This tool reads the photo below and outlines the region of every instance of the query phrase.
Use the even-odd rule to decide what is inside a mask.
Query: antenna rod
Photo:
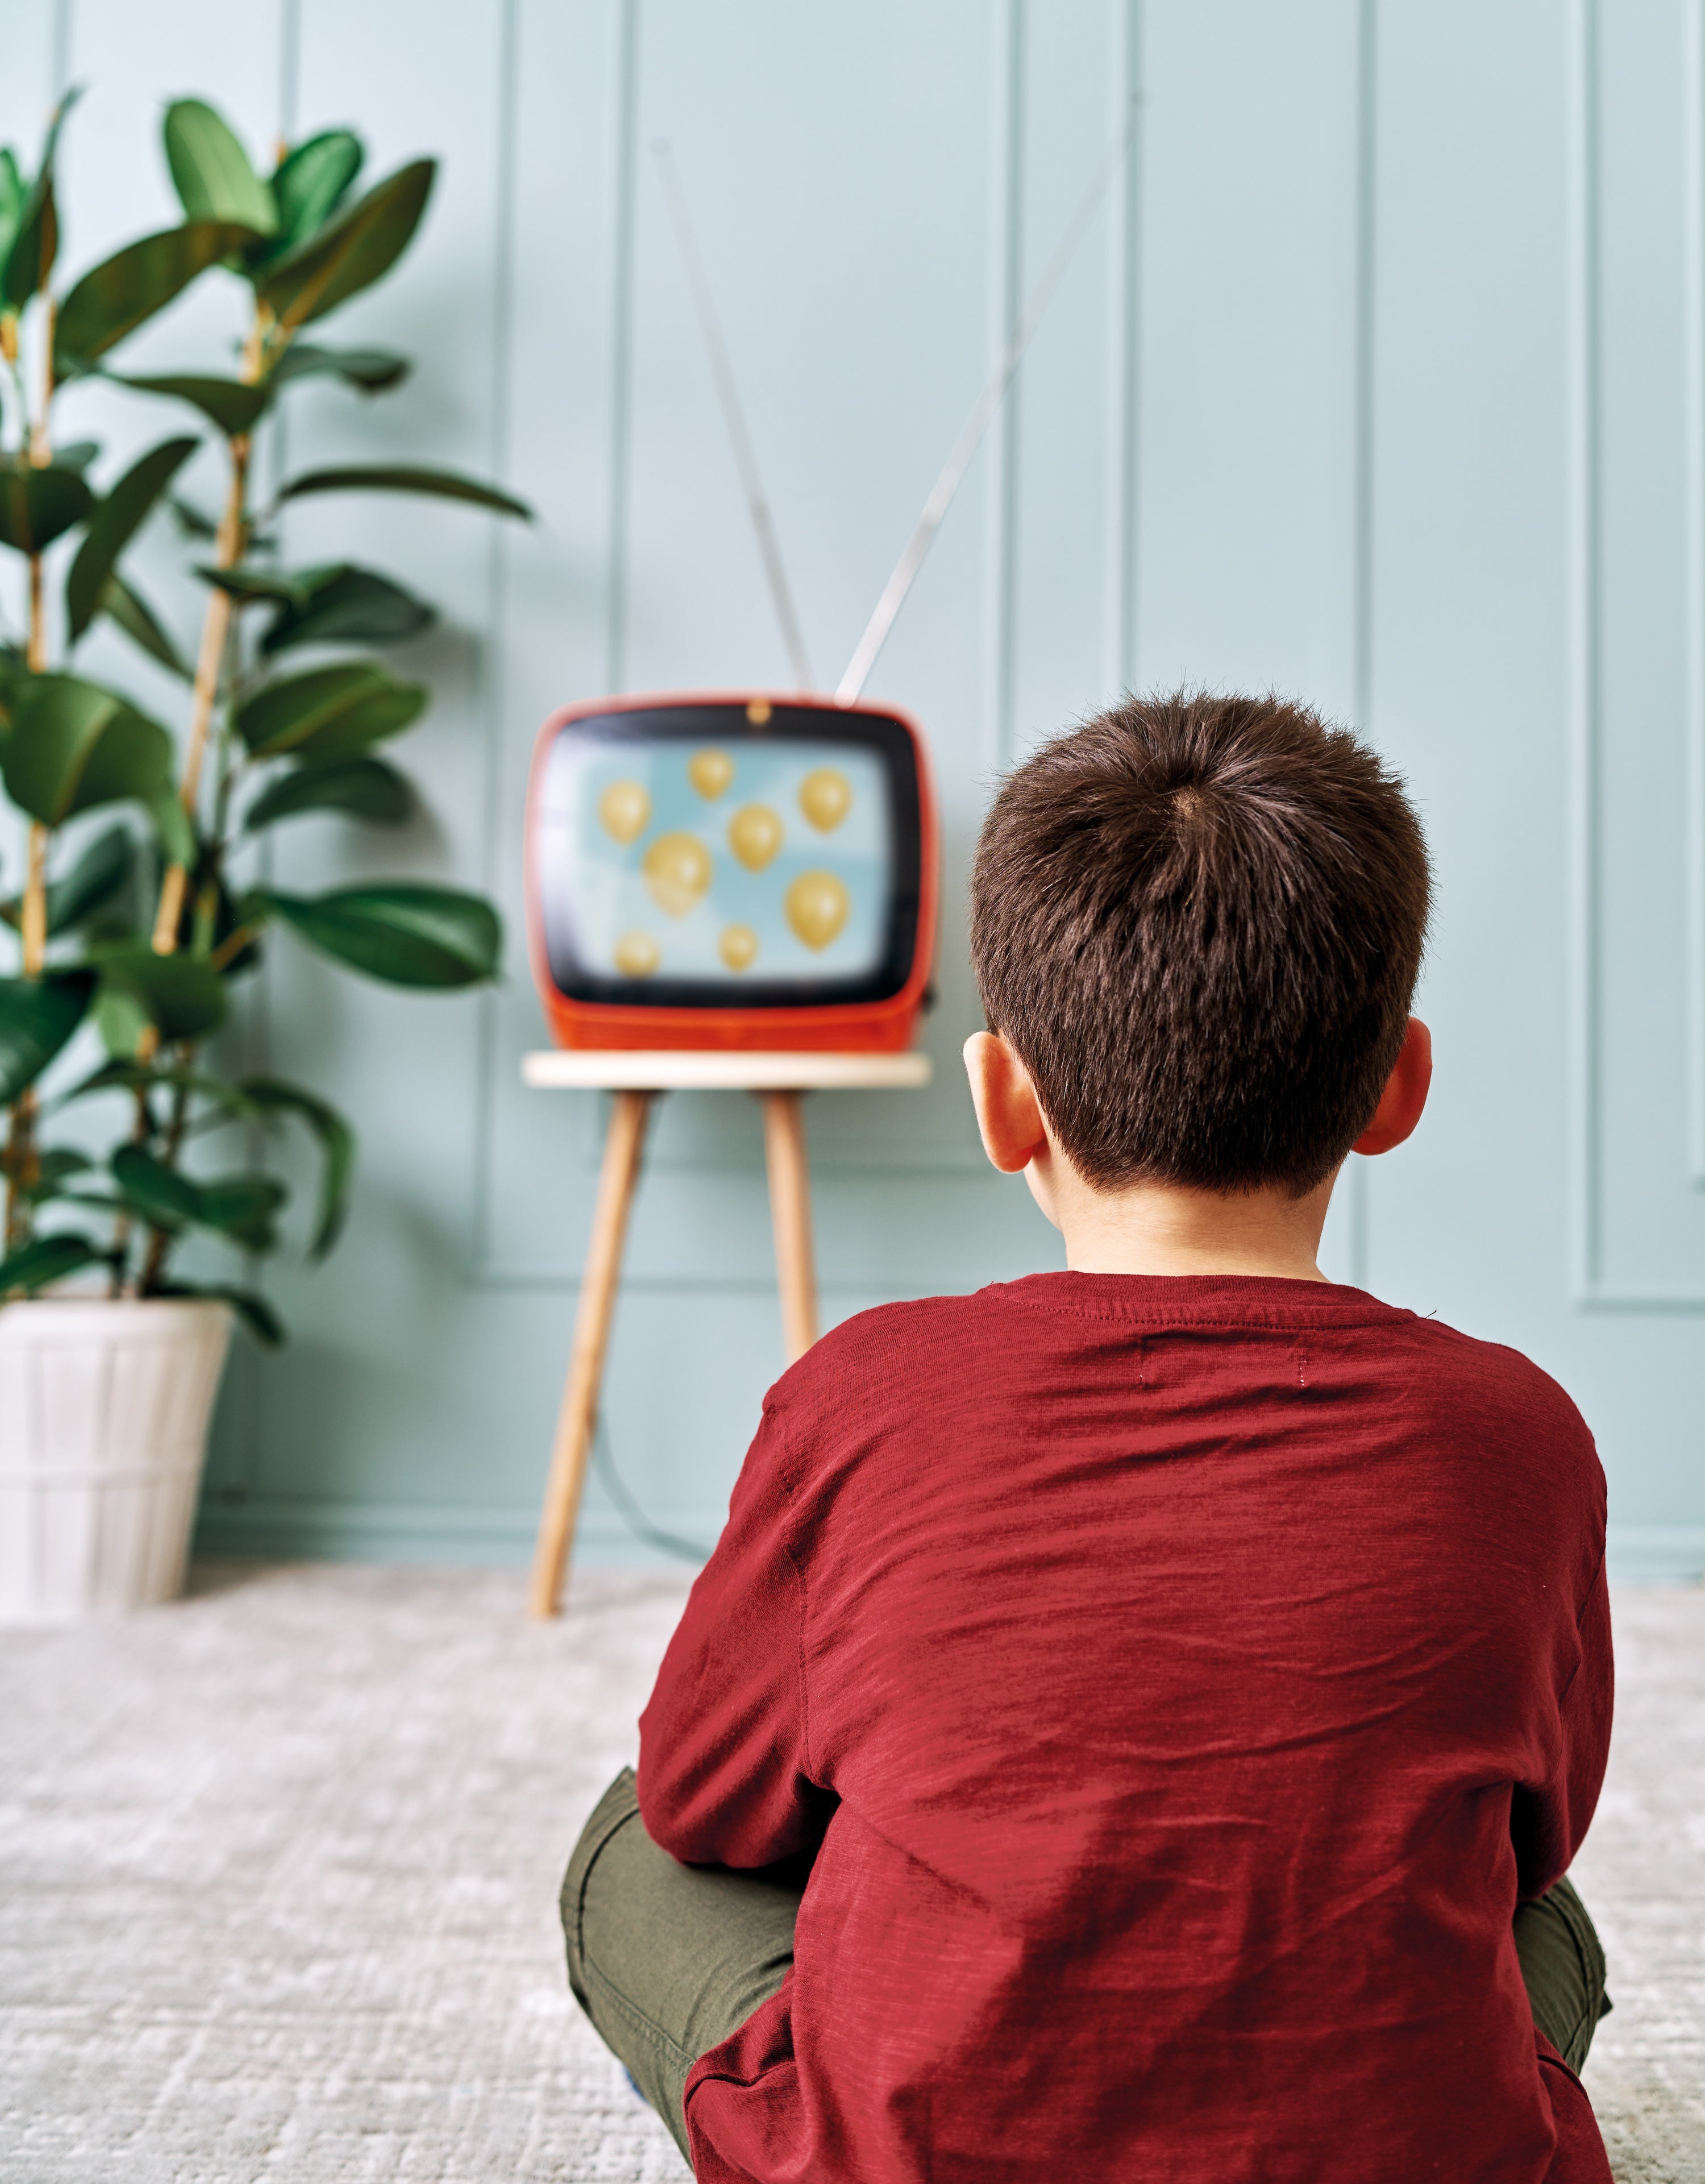
[[[660,138],[652,145],[694,306],[785,646],[798,688],[807,693],[816,687],[802,631],[787,579],[775,527],[740,404],[735,380],[669,141]]]
[[[1030,340],[1095,214],[1106,187],[1124,159],[1134,134],[1139,109],[1134,99],[1126,125],[1106,152],[1075,210],[1058,247],[1035,286],[924,505],[923,510],[833,695],[843,706],[855,703],[939,530],[983,434],[998,410]]]

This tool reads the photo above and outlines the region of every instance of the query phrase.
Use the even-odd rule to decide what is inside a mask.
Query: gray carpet
[[[204,1568],[191,1601],[112,1626],[1,1636],[0,2177],[36,2184],[470,2184],[681,2179],[685,2169],[566,1997],[553,1899],[577,1822],[632,1747],[632,1722],[683,1593],[675,1579],[585,1572],[562,1624],[527,1624],[516,1575],[367,1568]],[[1705,1591],[1652,1592],[1619,1601],[1619,1723],[1610,1785],[1578,1878],[1607,1937],[1618,2010],[1602,2026],[1587,2073],[1624,2184],[1705,2184]]]

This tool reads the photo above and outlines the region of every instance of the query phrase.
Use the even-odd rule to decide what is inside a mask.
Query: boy
[[[983,832],[973,881],[972,947],[989,1026],[966,1050],[983,1146],[1063,1232],[1069,1271],[865,1313],[831,1332],[772,1390],[718,1548],[697,1583],[643,1719],[640,1768],[607,1792],[574,1854],[562,1897],[573,1990],[705,2179],[967,2184],[1059,2176],[1079,2184],[1609,2183],[1578,2068],[1603,2003],[1603,1958],[1565,1873],[1593,1810],[1606,1759],[1612,1695],[1602,1475],[1587,1430],[1563,1391],[1522,1357],[1327,1282],[1314,1262],[1334,1178],[1348,1152],[1383,1153],[1415,1128],[1431,1072],[1429,1034],[1408,1013],[1429,914],[1427,852],[1401,787],[1362,745],[1298,705],[1185,694],[1123,705],[1042,749],[1006,783]]]

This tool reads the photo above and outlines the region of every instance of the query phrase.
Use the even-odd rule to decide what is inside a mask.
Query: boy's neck
[[[1318,1263],[1319,1243],[1335,1175],[1300,1199],[1274,1187],[1233,1195],[1149,1184],[1112,1192],[1092,1189],[1056,1155],[1047,1176],[1035,1174],[1042,1162],[1032,1162],[1032,1190],[1064,1237],[1068,1268],[1082,1273],[1173,1276],[1215,1274],[1327,1281]]]

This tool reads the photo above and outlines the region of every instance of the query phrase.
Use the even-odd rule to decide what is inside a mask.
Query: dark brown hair
[[[1056,1139],[1085,1179],[1103,1189],[1153,1180],[1225,1192],[1280,1183],[1301,1195],[1331,1173],[1369,1123],[1402,1042],[1425,937],[1430,883],[1424,837],[1401,783],[1364,744],[1302,705],[1268,698],[1184,693],[1129,700],[1040,748],[1004,783],[982,831],[972,878],[972,953],[988,1021],[1023,1061]]]

